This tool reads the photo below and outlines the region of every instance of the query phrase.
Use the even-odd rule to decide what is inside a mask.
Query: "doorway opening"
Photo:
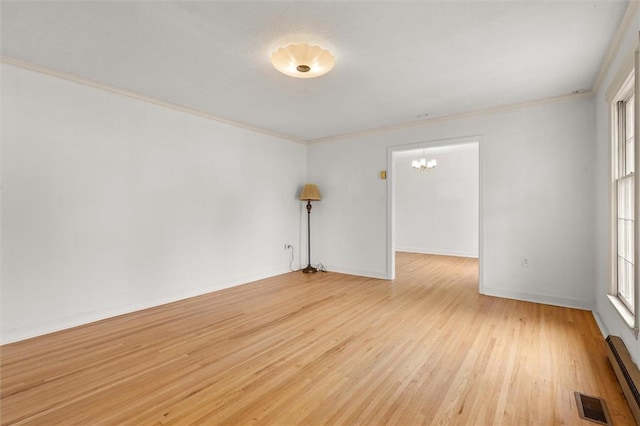
[[[461,138],[431,141],[388,148],[387,211],[387,279],[395,279],[395,259],[396,251],[478,258],[478,280],[479,292],[483,293],[482,266],[483,229],[482,212],[482,136],[473,136]]]

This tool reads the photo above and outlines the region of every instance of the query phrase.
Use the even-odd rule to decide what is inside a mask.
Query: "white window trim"
[[[636,147],[634,151],[636,169],[640,164],[640,151],[637,146],[638,128],[640,121],[639,98],[638,93],[640,85],[640,72],[636,73],[640,57],[639,50],[635,50],[635,61],[628,63],[630,67],[622,67],[607,92],[610,114],[609,118],[610,132],[610,219],[610,281],[608,298],[616,310],[633,333],[636,339],[638,338],[640,321],[640,293],[639,288],[640,272],[637,268],[634,272],[634,314],[627,307],[617,296],[617,219],[616,215],[617,195],[617,178],[614,164],[617,160],[618,154],[616,144],[612,142],[617,139],[614,123],[617,113],[617,102],[627,97],[633,89],[635,93],[634,135]],[[636,182],[634,198],[635,199],[634,222],[638,225],[640,214],[640,182]],[[640,263],[640,251],[637,246],[640,241],[640,226],[635,226],[634,230],[635,236],[634,263],[637,267]]]

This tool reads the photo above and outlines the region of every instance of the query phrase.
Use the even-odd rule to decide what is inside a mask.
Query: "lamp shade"
[[[299,78],[312,78],[321,76],[330,71],[333,67],[335,63],[335,58],[329,51],[315,45],[301,44],[292,44],[281,48],[272,54],[271,59],[273,66],[282,73],[289,76]]]
[[[305,184],[300,194],[299,199],[301,200],[316,201],[320,201],[321,197],[318,189],[315,184]]]

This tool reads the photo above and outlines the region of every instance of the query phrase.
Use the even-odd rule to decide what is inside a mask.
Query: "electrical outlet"
[[[529,259],[527,258],[522,258],[521,263],[522,267],[528,267],[529,265]]]
[[[284,250],[292,249],[292,245],[288,243],[285,243],[284,246]]]

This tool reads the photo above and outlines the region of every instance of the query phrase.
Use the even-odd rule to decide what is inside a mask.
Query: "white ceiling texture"
[[[4,57],[23,61],[146,96],[298,140],[309,141],[501,106],[567,95],[577,90],[591,90],[629,1],[607,0],[534,1],[530,0],[476,1],[437,0],[423,1],[16,1],[1,1],[1,52]],[[270,56],[278,47],[297,42],[317,43],[333,52],[337,60],[333,71],[316,79],[295,79],[279,73],[270,65]]]

